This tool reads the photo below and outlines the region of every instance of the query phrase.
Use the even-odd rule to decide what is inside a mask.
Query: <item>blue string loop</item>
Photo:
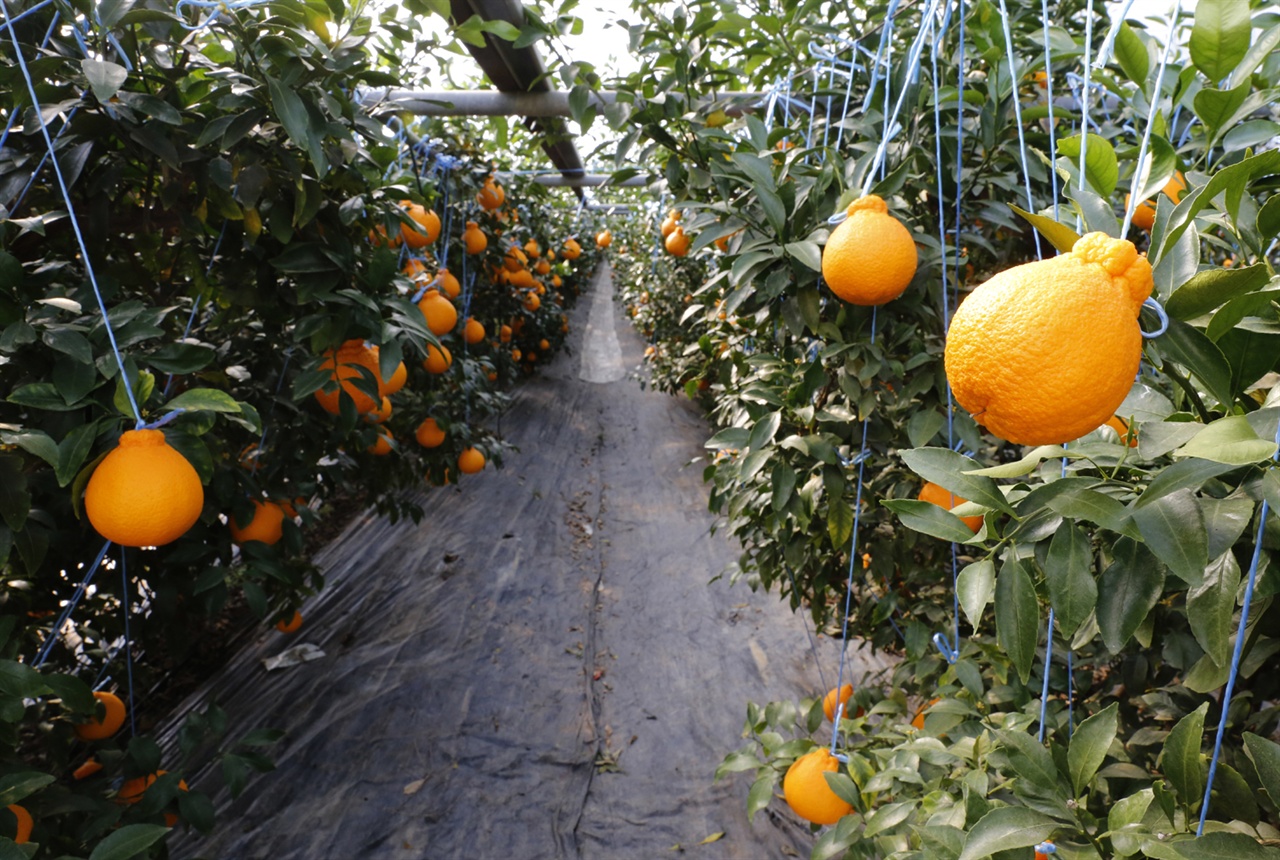
[[[958,650],[949,642],[943,633],[939,632],[933,635],[932,641],[939,651],[949,664],[955,664],[959,656]]]
[[[1056,846],[1053,842],[1045,841],[1035,846],[1033,851],[1049,855],[1056,854]]]
[[[1160,324],[1158,329],[1152,332],[1142,331],[1143,337],[1147,339],[1154,339],[1166,333],[1169,325],[1169,320],[1166,311],[1156,299],[1152,297],[1148,297],[1143,303],[1142,307],[1152,310],[1158,317]]]
[[[848,217],[847,211],[841,211],[829,217],[827,223],[830,225],[835,226],[844,222]]]

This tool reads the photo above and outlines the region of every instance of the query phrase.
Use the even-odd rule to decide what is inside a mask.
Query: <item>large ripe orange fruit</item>
[[[392,405],[389,398],[383,397],[379,408],[366,413],[363,417],[367,423],[381,424],[388,420],[392,412]]]
[[[33,818],[23,806],[14,804],[7,807],[8,811],[13,814],[16,820],[16,828],[12,838],[15,844],[28,844],[34,824]]]
[[[339,384],[338,390],[330,393],[320,389],[313,394],[321,407],[331,414],[339,414],[341,397],[343,392],[353,400],[358,413],[362,414],[376,409],[381,404],[355,385],[354,380],[361,377],[360,367],[367,369],[377,380],[381,381],[378,354],[360,339],[352,339],[345,342],[335,351],[327,351],[321,369],[330,371],[331,378]]]
[[[545,259],[539,259],[535,265],[534,270],[539,276],[545,276],[551,272],[551,263]]]
[[[660,226],[660,232],[664,239],[668,237],[677,227],[678,218],[674,217],[677,213],[673,211],[664,220]]]
[[[911,282],[917,267],[917,251],[912,235],[902,223],[888,213],[886,203],[877,195],[868,195],[852,202],[846,210],[847,218],[832,231],[822,254],[822,274],[828,286],[842,301],[861,306],[881,305],[898,297]]]
[[[531,258],[538,258],[541,254],[541,249],[539,244],[535,239],[530,239],[524,246],[525,253]]]
[[[1131,220],[1133,225],[1149,232],[1153,226],[1156,213],[1155,206],[1148,200],[1144,200],[1135,207]],[[1160,192],[1171,199],[1175,204],[1179,202],[1186,189],[1185,178],[1181,172],[1177,172],[1168,182]],[[1131,195],[1126,193],[1125,202],[1126,209],[1129,205],[1131,200]]]
[[[948,332],[945,353],[946,372],[957,401],[994,435],[1023,446],[1069,442],[1099,427],[1113,415],[1130,390],[1139,365],[1142,339],[1137,317],[1142,304],[1154,289],[1151,267],[1131,243],[1099,232],[1081,237],[1070,252],[1048,260],[1021,265],[998,274],[974,290],[958,307]]]
[[[85,510],[92,525],[103,537],[123,546],[137,547],[166,545],[178,539],[194,525],[203,510],[204,494],[199,475],[184,456],[168,444],[162,431],[155,429],[124,431],[117,446],[99,464],[89,480],[84,497]]]
[[[485,466],[486,460],[482,452],[473,447],[469,447],[460,454],[458,460],[458,467],[461,473],[466,474],[474,474],[480,472]]]
[[[683,228],[677,225],[675,228],[665,239],[664,246],[669,253],[678,257],[685,257],[691,244],[691,238],[684,232]]]
[[[512,330],[510,325],[501,325],[499,332],[499,338],[502,343],[509,343],[512,337]]]
[[[465,248],[467,253],[474,255],[480,254],[487,249],[488,241],[486,234],[480,229],[478,223],[474,221],[467,221],[465,227],[463,238]]]
[[[417,429],[415,435],[417,442],[424,448],[434,448],[440,446],[446,438],[446,432],[440,428],[434,418],[429,417],[422,422]]]
[[[935,483],[925,482],[918,495],[918,500],[931,503],[949,511],[960,504],[964,504],[967,500],[951,493]],[[982,528],[983,516],[970,516],[960,518],[975,534]]]
[[[105,712],[101,719],[95,716],[85,723],[78,724],[74,727],[76,735],[82,740],[100,740],[108,738],[115,734],[123,725],[126,715],[125,705],[121,699],[111,692],[95,691],[93,695],[97,701],[102,703]]]
[[[447,347],[431,345],[427,346],[427,357],[423,364],[424,369],[433,374],[444,374],[452,364],[452,356]]]
[[[441,221],[435,210],[428,210],[418,204],[405,200],[401,204],[409,218],[418,225],[417,229],[413,228],[406,224],[401,224],[401,234],[405,244],[414,249],[420,249],[435,242],[439,236],[441,229]]]
[[[575,239],[571,238],[564,243],[562,251],[562,256],[569,260],[575,260],[581,255],[581,246]]]
[[[450,301],[438,292],[429,291],[420,300],[418,306],[430,331],[437,336],[447,334],[455,328],[458,317],[456,309]]]
[[[229,520],[229,527],[234,543],[241,545],[251,541],[258,541],[268,545],[273,545],[282,539],[285,514],[283,508],[275,502],[253,500],[254,516],[246,526],[240,526],[233,515]]]
[[[520,269],[508,274],[508,282],[510,285],[520,289],[532,289],[536,287],[536,282],[531,272],[526,269]]]
[[[473,318],[468,318],[464,327],[464,339],[467,344],[473,345],[479,343],[484,340],[486,332],[483,324]]]
[[[384,380],[381,375],[380,350],[378,346],[371,346],[367,348],[374,360],[374,374],[377,378],[378,386],[380,395],[389,395],[394,394],[401,390],[407,381],[407,369],[403,361],[399,362],[390,378]]]
[[[792,810],[800,817],[813,823],[825,825],[835,824],[839,819],[853,811],[853,807],[833,792],[827,783],[824,774],[838,771],[839,763],[825,747],[819,747],[796,760],[789,768],[783,780],[784,798]]]

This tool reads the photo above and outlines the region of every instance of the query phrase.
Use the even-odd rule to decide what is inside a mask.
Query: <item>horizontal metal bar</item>
[[[491,90],[456,90],[424,91],[384,88],[360,88],[360,100],[365,103],[382,101],[389,110],[403,111],[424,116],[513,116],[536,117],[571,117],[570,93],[566,91],[532,92],[522,93]],[[603,109],[616,102],[619,94],[615,91],[590,92],[587,104]],[[724,93],[718,101],[753,102],[767,98],[767,92]],[[729,110],[730,115],[738,111]]]
[[[631,177],[620,182],[611,182],[611,174],[588,173],[580,175],[549,173],[542,175],[535,175],[531,177],[534,182],[549,187],[570,187],[575,188],[605,186],[616,187],[646,187],[653,181],[652,177],[643,175]],[[500,178],[509,178],[515,174],[499,171],[496,175]]]

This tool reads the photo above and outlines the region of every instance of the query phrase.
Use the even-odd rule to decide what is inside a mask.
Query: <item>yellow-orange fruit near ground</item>
[[[427,357],[423,364],[424,369],[433,374],[444,374],[452,364],[452,355],[446,347],[439,347],[429,344],[427,348]]]
[[[480,254],[486,250],[488,245],[488,240],[486,235],[479,227],[478,223],[473,221],[466,222],[463,238],[465,249],[467,253],[474,255]]]
[[[331,414],[338,415],[341,397],[343,392],[353,400],[358,413],[362,414],[376,409],[380,404],[354,384],[354,380],[362,377],[359,367],[367,369],[377,381],[381,379],[377,354],[359,339],[352,339],[345,342],[335,351],[327,351],[325,360],[320,369],[330,371],[331,379],[339,383],[339,391],[327,392],[322,389],[315,391],[314,396],[321,407]]]
[[[1130,243],[1099,232],[1080,237],[1072,251],[1048,260],[1021,265],[997,274],[963,300],[952,319],[945,348],[945,370],[956,400],[993,434],[1021,446],[1065,443],[1092,431],[1112,417],[1130,390],[1139,365],[1142,339],[1137,317],[1142,304],[1154,288],[1150,264]]]
[[[836,710],[839,704],[845,704],[844,718],[849,718],[853,716],[860,716],[864,713],[861,707],[857,708],[855,714],[850,714],[848,710],[848,703],[855,690],[851,684],[845,684],[838,689],[833,687],[823,699],[823,711],[828,721],[834,721]],[[837,703],[837,692],[839,692],[839,699]]]
[[[472,345],[482,342],[485,336],[485,328],[481,323],[473,318],[468,318],[464,328],[464,339],[468,344]]]
[[[599,248],[606,249],[611,245],[613,236],[609,230],[604,230],[596,235],[596,243]]]
[[[367,447],[367,452],[377,456],[385,456],[390,454],[393,449],[391,442],[392,438],[389,432],[385,428],[379,427],[377,432],[378,434],[375,443]]]
[[[1136,430],[1130,433],[1130,426],[1122,419],[1118,416],[1113,416],[1104,424],[1115,430],[1119,437],[1122,444],[1127,443],[1129,447],[1138,447],[1138,442]]]
[[[162,546],[177,540],[195,524],[203,510],[204,494],[199,475],[183,455],[168,444],[162,431],[155,429],[124,431],[117,446],[96,467],[87,485],[84,497],[85,511],[93,527],[105,538],[123,546]]]
[[[686,255],[691,244],[691,240],[682,227],[676,226],[674,230],[667,236],[664,242],[664,246],[667,251],[674,256],[683,257]]]
[[[283,633],[289,634],[297,631],[302,625],[303,619],[299,611],[295,610],[290,618],[277,620],[276,629]]]
[[[255,500],[252,502],[254,509],[253,517],[247,525],[240,526],[233,515],[228,521],[233,541],[240,545],[252,541],[258,541],[268,545],[274,545],[282,538],[285,515],[280,505],[270,501],[264,502]]]
[[[847,218],[832,231],[822,254],[822,274],[828,286],[842,301],[861,306],[877,306],[897,298],[909,285],[916,271],[918,260],[916,247],[910,231],[899,221],[889,214],[885,202],[877,195],[868,195],[852,202],[846,210]]]
[[[130,805],[135,804],[141,800],[143,795],[149,787],[155,783],[159,777],[167,774],[167,770],[159,770],[155,773],[125,781],[117,794],[116,799],[118,803]],[[179,787],[180,791],[189,791],[185,780],[179,780]]]
[[[34,824],[32,817],[24,807],[14,804],[7,807],[8,811],[13,814],[16,820],[16,827],[12,838],[15,843],[20,845],[28,843]]]
[[[93,695],[97,701],[102,703],[104,710],[103,718],[92,717],[88,722],[75,725],[75,734],[82,740],[100,740],[108,738],[115,734],[123,725],[126,715],[126,710],[123,701],[113,693],[102,691],[95,691]]]
[[[420,205],[406,200],[400,202],[410,219],[418,225],[416,229],[401,223],[401,235],[405,244],[411,248],[419,249],[435,242],[441,232],[441,221],[435,210],[428,210]]]
[[[926,482],[917,496],[918,500],[931,503],[949,511],[960,504],[965,504],[967,500],[952,493],[932,482]],[[981,530],[984,518],[980,516],[959,517],[975,534]]]
[[[1131,220],[1132,224],[1148,232],[1153,228],[1156,211],[1155,206],[1147,199],[1135,206]],[[1171,199],[1175,204],[1179,202],[1183,193],[1186,189],[1185,177],[1178,171],[1169,181],[1160,192]],[[1126,193],[1125,202],[1126,208],[1130,205],[1131,195]]]
[[[438,336],[446,334],[453,330],[456,325],[458,316],[456,309],[450,301],[438,292],[428,292],[420,300],[418,306],[423,315],[428,328],[432,333]]]
[[[484,468],[486,461],[484,455],[474,447],[470,447],[465,450],[459,455],[458,462],[458,467],[461,473],[466,474],[474,474],[479,472]]]
[[[446,432],[440,428],[434,418],[426,418],[417,429],[415,435],[417,442],[424,448],[434,448],[440,446],[446,438]]]
[[[103,765],[94,758],[91,757],[73,771],[73,778],[76,780],[83,780],[99,772],[103,769]]]
[[[813,823],[825,825],[835,824],[839,819],[853,811],[853,807],[833,792],[823,774],[838,771],[840,762],[832,756],[826,747],[820,747],[799,758],[790,766],[783,780],[784,797],[788,805],[796,815]]]

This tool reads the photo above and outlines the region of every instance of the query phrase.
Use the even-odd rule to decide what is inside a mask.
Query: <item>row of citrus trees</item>
[[[646,228],[648,249],[618,263],[630,313],[654,343],[648,361],[655,386],[702,398],[717,426],[706,471],[712,508],[744,545],[735,575],[778,592],[827,631],[839,632],[851,575],[849,634],[899,657],[892,671],[807,700],[748,705],[748,746],[724,759],[718,774],[751,771],[750,813],[770,805],[780,786],[797,814],[830,827],[815,841],[814,857],[899,858],[1063,857],[1280,857],[1280,745],[1276,745],[1276,578],[1280,568],[1280,472],[1274,461],[1280,406],[1280,281],[1275,275],[1280,159],[1272,94],[1280,78],[1280,19],[1257,3],[1200,0],[1159,78],[1166,25],[1121,27],[1110,54],[1094,71],[1087,143],[1080,138],[1081,55],[1107,42],[1109,18],[1078,2],[1049,3],[1047,22],[1040,9],[981,2],[954,5],[946,35],[925,46],[918,71],[907,66],[925,3],[903,11],[887,30],[882,7],[830,20],[819,3],[766,4],[749,20],[706,0],[671,13],[633,3],[642,69],[620,82],[619,156],[656,162],[669,196]],[[834,215],[868,187],[909,230],[914,268],[892,261],[894,238],[866,228],[863,246],[841,251],[845,269],[905,271],[901,296],[852,302],[837,297]],[[818,115],[782,106],[729,118],[721,88],[767,89],[795,74],[793,91],[818,94]],[[847,60],[856,37],[866,66],[887,31],[889,68],[873,89],[865,68],[852,81],[813,65],[821,49]],[[1151,268],[1123,244],[1093,237],[1068,255],[1083,232],[1121,238],[1124,208],[1145,133],[1149,134],[1138,199],[1156,198],[1126,233]],[[1137,303],[1149,292],[1167,311],[1168,330],[1139,347]],[[883,168],[867,182],[885,126],[886,80],[892,101],[907,91]],[[994,275],[1037,258],[1037,249],[1062,261],[1000,277],[978,300],[964,298]],[[1196,839],[1217,729],[1225,722],[1203,834]],[[1129,295],[1120,318],[1108,310],[1099,285],[1123,284]],[[676,223],[693,242],[685,258],[665,252]],[[836,701],[846,701],[834,760],[827,756]],[[945,336],[959,300],[973,302],[954,328],[952,353]],[[1253,599],[1242,637],[1237,634],[1248,585]],[[1235,664],[1239,674],[1227,709],[1223,689]],[[948,381],[970,410],[950,406]],[[1156,314],[1142,311],[1142,328],[1158,329]]]
[[[210,26],[194,29],[165,3],[131,2],[88,7],[59,2],[6,6],[16,18],[0,50],[0,124],[7,124],[0,162],[0,568],[4,581],[0,644],[0,857],[21,857],[38,843],[40,856],[124,858],[159,850],[170,826],[213,827],[211,802],[181,782],[182,761],[163,761],[158,746],[138,729],[148,689],[201,644],[230,603],[290,633],[304,623],[297,607],[325,584],[306,536],[342,497],[368,501],[393,516],[421,517],[421,489],[458,481],[502,459],[506,445],[487,428],[509,402],[505,389],[548,359],[566,338],[568,308],[596,256],[589,223],[520,176],[494,180],[495,159],[475,135],[425,123],[408,130],[360,95],[362,88],[410,81],[409,73],[370,48],[370,17],[340,3],[278,3],[216,14]],[[238,792],[250,769],[271,767],[259,749],[277,736],[264,728],[221,756],[226,780]],[[185,753],[225,726],[226,715],[211,707],[181,732]],[[76,591],[106,539],[113,541],[87,592]],[[517,136],[501,157],[518,158],[535,143]],[[15,51],[25,59],[41,108],[35,110]],[[46,161],[45,125],[57,155]]]

